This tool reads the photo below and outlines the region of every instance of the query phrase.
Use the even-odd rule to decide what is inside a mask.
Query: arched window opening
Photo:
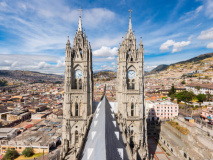
[[[133,60],[133,58],[131,58],[131,63]]]
[[[79,79],[79,89],[82,89],[82,81],[83,80]]]
[[[132,82],[131,86],[133,87],[130,89],[135,89],[135,80],[133,78]]]
[[[134,116],[134,105],[135,104],[131,103],[131,116]]]
[[[130,137],[130,147],[132,150],[133,152],[134,144],[134,135],[133,137],[134,132],[132,131],[131,130]]]
[[[130,79],[128,79],[127,82],[127,89],[131,89],[130,88],[131,83],[130,85]]]
[[[82,58],[82,49],[80,47],[79,51]]]
[[[77,89],[77,79],[75,77],[74,82],[72,85],[72,89]]]
[[[78,103],[75,103],[75,116],[79,116],[79,108]]]
[[[75,143],[78,143],[79,141],[79,137],[77,129],[75,132]]]

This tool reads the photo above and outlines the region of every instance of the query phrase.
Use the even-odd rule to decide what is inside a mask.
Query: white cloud
[[[113,57],[108,57],[109,56],[113,56],[117,54],[118,49],[119,48],[115,47],[111,49],[110,47],[102,46],[100,49],[96,50],[93,52],[93,56],[98,56],[107,57],[110,59],[114,59],[116,57],[111,58]]]
[[[0,2],[0,6],[5,7],[7,6],[6,2]]]
[[[207,47],[208,48],[209,48],[213,49],[213,42],[212,42],[208,44]]]
[[[213,18],[213,1],[211,0],[204,0],[205,8],[205,13],[209,18]]]
[[[102,24],[106,22],[110,22],[110,21],[114,20],[115,16],[115,13],[107,9],[103,8],[94,8],[92,9],[88,9],[84,11],[83,12],[83,21],[87,27],[93,28],[97,28]]]
[[[213,28],[211,28],[209,29],[201,32],[201,33],[198,37],[198,39],[204,40],[213,39]]]
[[[172,40],[168,40],[160,46],[160,50],[163,51],[169,50],[169,47],[173,45],[174,45],[175,42]]]
[[[43,61],[38,64],[38,68],[41,69],[45,68],[50,67],[50,64],[47,63]]]
[[[115,37],[111,36],[113,37],[108,37],[96,38],[94,42],[92,42],[92,47],[95,48],[99,48],[103,46],[114,46],[119,44],[122,40],[122,35],[120,36]]]
[[[100,70],[108,70],[115,71],[117,69],[116,65],[111,66],[105,65],[101,66],[102,69]]]
[[[189,41],[191,41],[194,36],[195,35],[190,35],[188,38]]]
[[[183,42],[178,42],[174,43],[172,53],[176,52],[181,51],[183,47],[187,46],[192,42],[188,41],[181,41]]]
[[[180,20],[182,20],[186,22],[191,20],[197,17],[199,14],[203,9],[204,8],[202,4],[201,6],[200,6],[194,10],[190,11],[191,12],[186,12],[182,17],[181,15]]]
[[[60,73],[61,71],[61,75],[64,71],[64,58],[57,57],[53,56],[41,55],[28,55],[10,54],[1,54],[0,57],[0,70],[3,69],[23,70],[37,71],[45,73]]]
[[[177,52],[182,50],[183,48],[184,47],[190,44],[192,42],[188,41],[176,42],[172,40],[168,40],[160,46],[160,50],[163,51],[169,50],[170,47],[173,46],[172,53]]]

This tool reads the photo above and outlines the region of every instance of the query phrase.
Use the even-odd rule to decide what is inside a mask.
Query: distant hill
[[[147,74],[152,74],[165,70],[169,68],[169,65],[163,64],[161,65],[160,65],[155,68],[151,71],[146,73]]]
[[[54,82],[62,83],[63,81],[64,76],[52,74],[47,74],[33,71],[29,71],[13,70],[0,70],[0,78],[3,77],[9,77],[15,79],[26,81],[37,82],[45,82],[49,81]]]
[[[101,72],[97,72],[93,74],[93,78],[112,78],[110,79],[116,78],[116,72],[112,71],[99,71]]]
[[[168,65],[163,64],[158,66],[151,71],[146,73],[147,75],[152,74],[154,74],[158,72],[166,70],[172,66],[174,66],[180,64],[195,63],[200,63],[202,60],[213,57],[213,53],[206,53],[208,54],[203,54],[193,58],[183,61],[182,61]]]

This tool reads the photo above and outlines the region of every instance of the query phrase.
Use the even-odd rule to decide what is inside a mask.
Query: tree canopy
[[[179,103],[181,101],[188,102],[192,101],[192,100],[195,96],[195,94],[194,93],[190,91],[191,92],[186,91],[180,92],[176,94],[176,97]]]
[[[31,157],[34,153],[32,148],[28,147],[26,148],[25,149],[22,153],[22,155],[24,155],[26,157]]]
[[[207,99],[206,95],[202,94],[199,94],[195,97],[197,97],[199,103],[200,102],[201,103]]]
[[[4,154],[3,160],[13,160],[19,156],[18,152],[15,150],[8,148],[6,151],[5,156]]]

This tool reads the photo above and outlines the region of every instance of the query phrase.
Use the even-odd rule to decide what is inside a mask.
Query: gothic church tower
[[[142,159],[147,159],[148,155],[147,140],[146,125],[144,99],[144,52],[143,45],[141,39],[138,50],[137,47],[135,35],[132,30],[131,15],[131,10],[129,10],[130,14],[129,19],[128,33],[127,31],[125,38],[122,42],[119,47],[118,53],[117,70],[117,90],[118,112],[118,121],[123,131],[125,137],[129,146],[132,150],[132,155],[135,160],[139,157]]]
[[[90,44],[87,39],[85,32],[84,33],[82,29],[81,12],[80,8],[80,12],[78,28],[76,32],[73,44],[73,48],[72,49],[68,36],[65,53],[65,72],[64,93],[63,116],[62,139],[62,143],[61,160],[65,157],[66,153],[70,151],[76,155],[77,155],[83,144],[83,140],[85,137],[91,117],[92,111],[93,89],[93,81],[92,74],[93,76],[92,67],[92,50]]]

